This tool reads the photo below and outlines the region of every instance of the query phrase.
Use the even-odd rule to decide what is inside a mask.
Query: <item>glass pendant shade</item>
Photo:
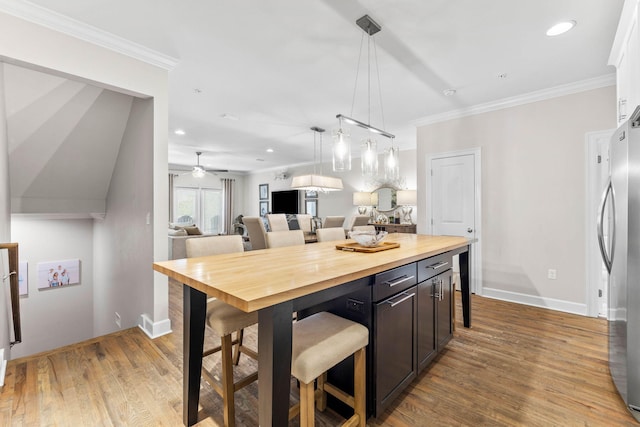
[[[333,160],[333,171],[351,171],[351,138],[348,129],[339,128],[333,135],[333,144],[332,148]]]
[[[366,138],[361,145],[361,163],[362,175],[367,176],[373,176],[377,175],[378,171],[378,163],[377,144],[376,140],[370,138]]]
[[[399,179],[400,175],[399,168],[399,148],[391,146],[390,148],[385,151],[384,161],[385,171],[385,178],[388,180],[394,180]]]

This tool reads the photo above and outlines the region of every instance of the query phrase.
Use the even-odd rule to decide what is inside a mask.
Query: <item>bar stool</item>
[[[258,356],[257,352],[243,345],[243,329],[259,322],[257,312],[247,313],[223,302],[215,298],[210,298],[207,302],[207,324],[221,337],[221,345],[203,351],[203,358],[221,351],[222,363],[221,381],[203,367],[202,375],[213,388],[223,398],[224,423],[225,427],[233,427],[235,423],[235,392],[258,379],[258,371],[254,372],[235,382],[233,376],[233,365],[238,365],[241,352],[257,360]],[[238,235],[229,235],[227,236],[216,236],[188,239],[186,243],[187,258],[244,251],[242,237]],[[232,334],[236,330],[236,340],[232,339]]]
[[[315,418],[314,409],[315,400],[318,400],[318,409],[322,411],[326,408],[326,393],[329,393],[354,409],[354,415],[343,424],[364,427],[366,423],[366,348],[369,338],[368,329],[362,325],[327,312],[320,312],[293,323],[292,340],[292,374],[300,383],[300,402],[289,409],[289,420],[300,413],[300,427],[313,426]],[[326,381],[327,371],[352,354],[354,355],[354,396],[349,395]],[[314,382],[317,378],[317,390],[314,392]]]

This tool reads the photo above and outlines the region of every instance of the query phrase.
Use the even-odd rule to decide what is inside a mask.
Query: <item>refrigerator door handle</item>
[[[609,179],[603,195],[599,211],[599,214],[597,222],[598,242],[602,258],[609,274],[611,273],[612,265],[613,261],[616,236],[615,223],[615,219],[616,215],[615,210],[615,197],[611,179]],[[604,238],[604,217],[607,199],[611,195],[611,202],[613,218],[612,225],[613,223],[610,255],[607,254],[606,245]]]

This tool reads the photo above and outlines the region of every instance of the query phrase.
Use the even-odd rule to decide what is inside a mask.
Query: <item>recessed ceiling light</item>
[[[451,89],[447,89],[443,90],[443,94],[446,96],[452,96],[456,94],[456,91],[457,90],[449,88]]]
[[[177,129],[173,132],[177,135],[184,135],[187,133],[182,129]]]
[[[565,21],[557,23],[547,30],[546,35],[549,36],[556,36],[567,32],[572,29],[576,25],[576,21],[571,20],[569,21]]]
[[[267,148],[266,152],[267,151],[268,153],[272,153],[275,151],[271,148]]]

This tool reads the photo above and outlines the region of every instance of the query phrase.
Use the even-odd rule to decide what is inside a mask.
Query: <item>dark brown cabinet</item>
[[[416,377],[415,349],[416,317],[417,308],[416,287],[410,288],[374,305],[374,333],[375,397],[376,413],[380,415],[385,407],[399,395],[404,388]]]
[[[449,341],[452,337],[451,310],[452,286],[451,269],[418,284],[417,289],[418,318],[417,325],[417,349],[418,373],[432,362],[435,357]]]
[[[297,313],[300,318],[318,311],[325,310],[365,325],[370,330],[370,342],[367,352],[367,415],[380,416],[393,401],[437,355],[452,337],[451,312],[452,284],[451,268],[452,256],[446,253],[388,270],[361,280],[370,280],[370,287]],[[352,380],[353,364],[351,357],[329,371],[329,380],[348,392],[352,391],[353,384]],[[329,406],[346,417],[352,414],[351,409],[335,399],[329,398]]]

